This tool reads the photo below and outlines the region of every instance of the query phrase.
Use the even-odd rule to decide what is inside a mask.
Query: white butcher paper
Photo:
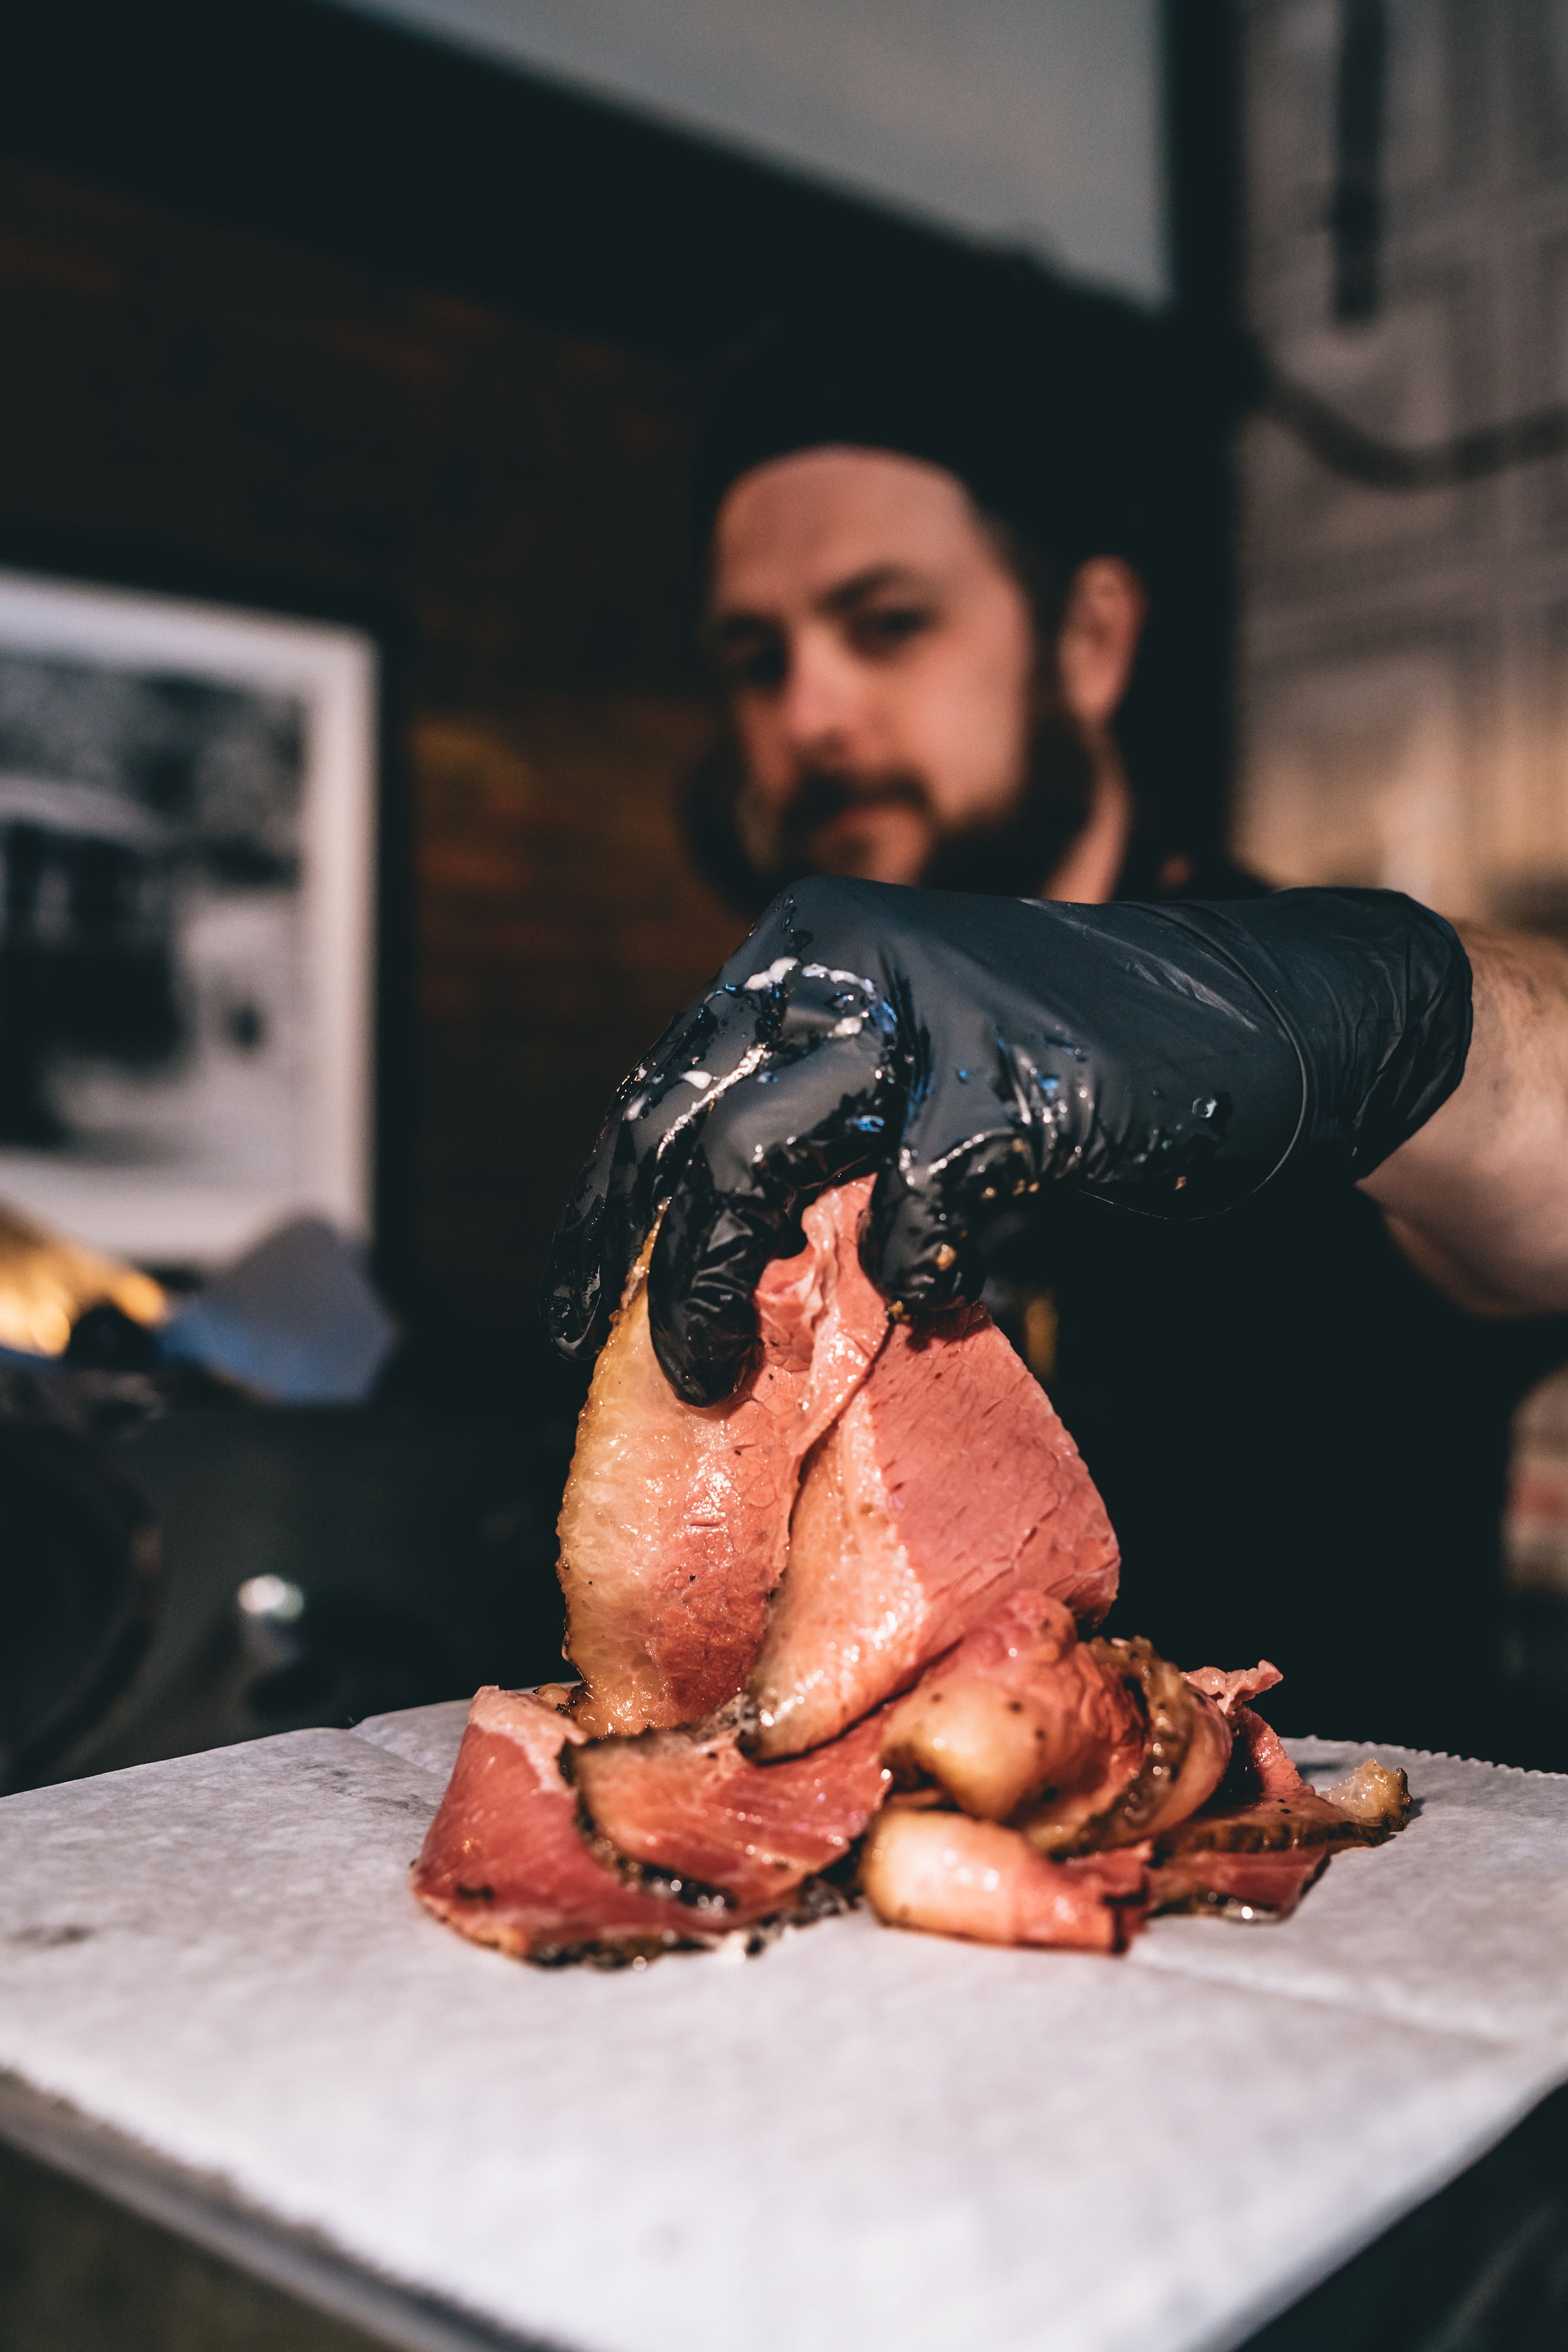
[[[0,2073],[259,2217],[280,2248],[308,2239],[407,2291],[411,2345],[420,2310],[470,2315],[487,2333],[580,2352],[683,2352],[714,2331],[754,2352],[1195,2352],[1234,2347],[1477,2158],[1568,2074],[1568,1780],[1379,1748],[1407,1768],[1420,1813],[1391,1846],[1339,1859],[1287,1924],[1157,1921],[1127,1959],[984,1948],[882,1928],[864,1911],[784,1937],[760,1957],[674,1956],[637,1971],[538,1970],[467,1944],[419,1911],[405,1875],[443,1789],[466,1710],[453,1705],[262,1741],[14,1797],[0,1804]],[[1296,1754],[1321,1784],[1366,1749],[1299,1741]]]

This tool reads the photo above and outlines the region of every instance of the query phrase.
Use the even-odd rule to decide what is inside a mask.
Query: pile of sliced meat
[[[837,1908],[857,1885],[885,1921],[993,1942],[1120,1950],[1153,1910],[1205,1909],[1244,1917],[1288,1912],[1337,1848],[1381,1842],[1406,1817],[1405,1777],[1371,1763],[1325,1796],[1309,1789],[1249,1701],[1280,1679],[1274,1667],[1184,1674],[1140,1643],[1093,1637],[1117,1591],[1117,1541],[1085,1466],[1048,1401],[982,1308],[916,1326],[890,1320],[857,1255],[868,1186],[827,1193],[805,1213],[805,1250],[770,1266],[757,1292],[760,1344],[752,1378],[727,1405],[695,1410],[675,1398],[654,1357],[640,1265],[596,1366],[559,1526],[574,1685],[477,1696],[450,1784],[414,1871],[419,1900],[466,1935],[535,1960],[633,1959]]]

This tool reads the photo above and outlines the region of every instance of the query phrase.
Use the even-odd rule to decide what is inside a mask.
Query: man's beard
[[[819,770],[802,776],[783,812],[764,831],[746,808],[745,780],[736,744],[727,734],[693,776],[686,804],[687,840],[697,866],[731,902],[749,913],[760,910],[780,889],[809,874],[840,869],[813,852],[814,838],[831,819],[859,807],[905,808],[924,822],[932,845],[917,880],[925,887],[1001,896],[1030,896],[1042,888],[1088,822],[1096,776],[1092,757],[1072,720],[1059,708],[1042,712],[1032,728],[1024,782],[1010,806],[999,815],[957,827],[942,825],[924,780],[911,772],[892,772],[869,776]]]

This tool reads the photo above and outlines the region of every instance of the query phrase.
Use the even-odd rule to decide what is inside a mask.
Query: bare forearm
[[[1423,1127],[1362,1184],[1362,1189],[1384,1210],[1394,1237],[1426,1277],[1461,1306],[1478,1313],[1507,1316],[1568,1310],[1568,949],[1552,941],[1468,930],[1463,934],[1474,973],[1475,1033],[1461,1086]]]

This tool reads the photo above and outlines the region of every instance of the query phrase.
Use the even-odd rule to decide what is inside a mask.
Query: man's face
[[[887,452],[825,447],[787,456],[747,473],[729,492],[717,518],[707,631],[729,698],[746,777],[736,814],[747,854],[760,873],[807,870],[910,884],[927,875],[942,843],[1005,821],[1023,789],[1036,715],[1037,655],[1032,614],[1022,588],[995,551],[962,484],[937,467]]]

